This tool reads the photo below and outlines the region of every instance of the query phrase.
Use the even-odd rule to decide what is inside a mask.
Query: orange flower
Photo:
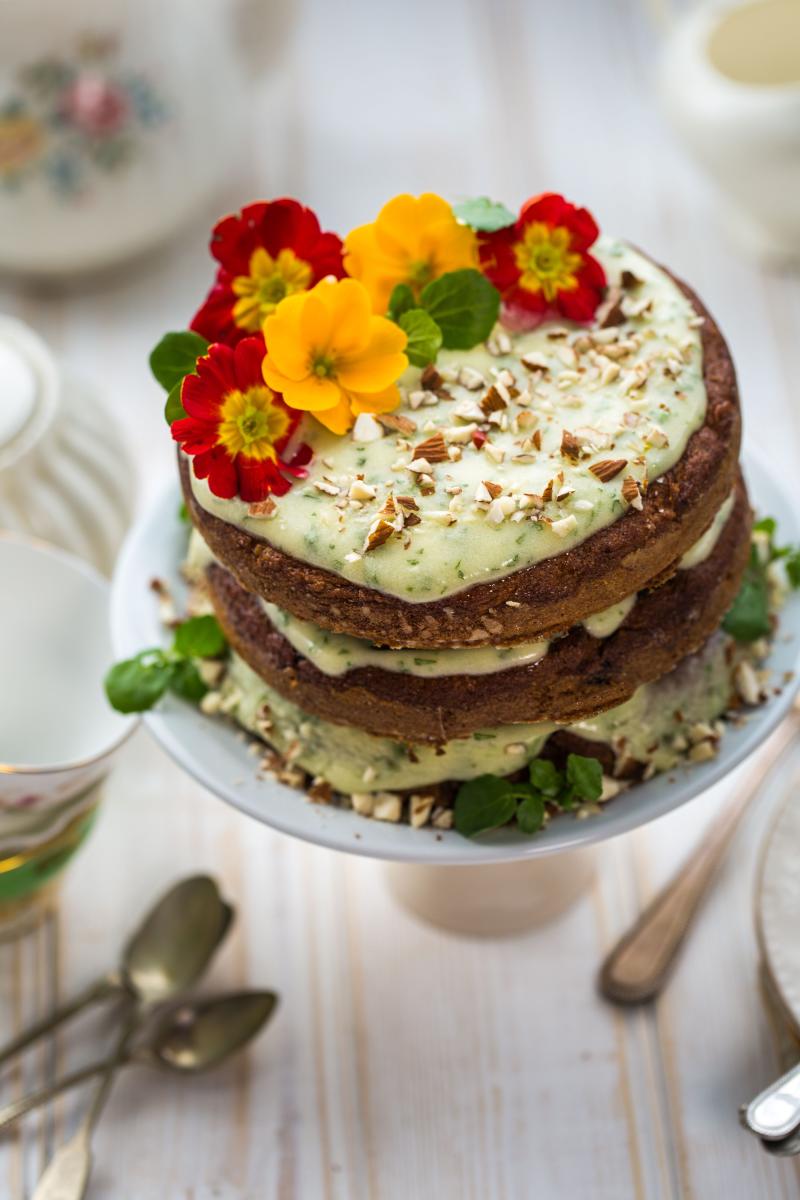
[[[309,291],[285,298],[263,324],[267,353],[263,363],[263,377],[270,387],[281,393],[288,407],[309,412],[334,433],[343,434],[352,426],[355,416],[364,412],[387,412],[396,407],[400,399],[396,382],[409,365],[404,350],[407,343],[406,334],[390,320],[373,314],[367,289],[355,279],[336,280],[325,279]]]
[[[358,227],[346,237],[344,265],[347,273],[365,284],[377,312],[386,312],[393,288],[399,283],[410,285],[416,297],[427,283],[447,272],[463,268],[475,268],[478,264],[475,233],[468,227],[457,221],[449,204],[436,194],[426,193],[419,197],[403,194],[396,196],[382,208],[375,222]]]

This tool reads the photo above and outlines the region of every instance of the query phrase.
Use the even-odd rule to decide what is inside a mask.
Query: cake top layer
[[[192,475],[193,494],[207,511],[264,539],[294,557],[409,602],[428,602],[536,563],[575,546],[640,504],[646,485],[678,462],[692,433],[704,424],[706,407],[699,328],[702,320],[669,275],[625,243],[603,236],[592,249],[608,280],[607,298],[590,322],[582,324],[551,318],[520,334],[498,323],[486,341],[468,350],[441,350],[433,367],[409,367],[399,379],[400,404],[389,413],[361,414],[350,430],[341,435],[305,418],[302,437],[312,451],[307,478],[262,503],[215,496],[208,481]]]
[[[526,200],[518,215],[484,198],[453,206],[434,194],[396,196],[369,222],[341,238],[322,229],[314,213],[291,198],[257,203],[217,222],[210,247],[218,265],[214,285],[185,333],[167,334],[150,358],[154,374],[169,391],[166,413],[198,506],[223,522],[261,538],[291,562],[412,605],[433,602],[554,558],[643,505],[647,485],[676,465],[707,415],[699,315],[679,285],[666,272],[625,243],[602,237],[592,214],[551,192]]]

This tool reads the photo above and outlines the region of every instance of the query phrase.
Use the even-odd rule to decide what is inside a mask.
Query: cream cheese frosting
[[[548,324],[515,337],[499,329],[486,344],[469,351],[443,351],[436,362],[438,384],[411,367],[401,379],[402,406],[390,415],[401,428],[385,428],[375,420],[359,421],[351,434],[336,437],[311,420],[304,422],[303,435],[314,451],[308,479],[256,512],[239,499],[221,500],[192,475],[193,494],[205,510],[264,539],[283,552],[360,584],[414,603],[435,600],[567,551],[623,515],[646,482],[659,478],[679,461],[690,437],[706,420],[699,316],[668,274],[625,243],[603,236],[595,249],[612,286],[626,273],[636,282],[623,295],[623,323],[600,329]],[[390,497],[411,497],[416,522],[395,521],[396,533],[371,547],[371,537]],[[610,461],[625,463],[613,477],[604,479],[591,469]]]

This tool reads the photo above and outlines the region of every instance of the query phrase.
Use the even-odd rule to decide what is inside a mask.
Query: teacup
[[[29,892],[45,875],[31,870],[31,863],[43,852],[60,867],[88,830],[98,797],[98,785],[109,771],[114,756],[135,727],[136,719],[119,715],[108,706],[103,690],[103,678],[113,658],[109,628],[109,585],[90,565],[43,542],[0,532],[0,901],[19,898],[21,880]]]

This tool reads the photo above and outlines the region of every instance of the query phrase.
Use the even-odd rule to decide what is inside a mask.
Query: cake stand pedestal
[[[598,849],[594,845],[555,855],[508,862],[474,865],[434,866],[415,863],[388,863],[384,870],[390,892],[401,907],[425,922],[450,932],[474,936],[501,936],[521,933],[546,924],[558,917],[592,886],[596,871]]]

